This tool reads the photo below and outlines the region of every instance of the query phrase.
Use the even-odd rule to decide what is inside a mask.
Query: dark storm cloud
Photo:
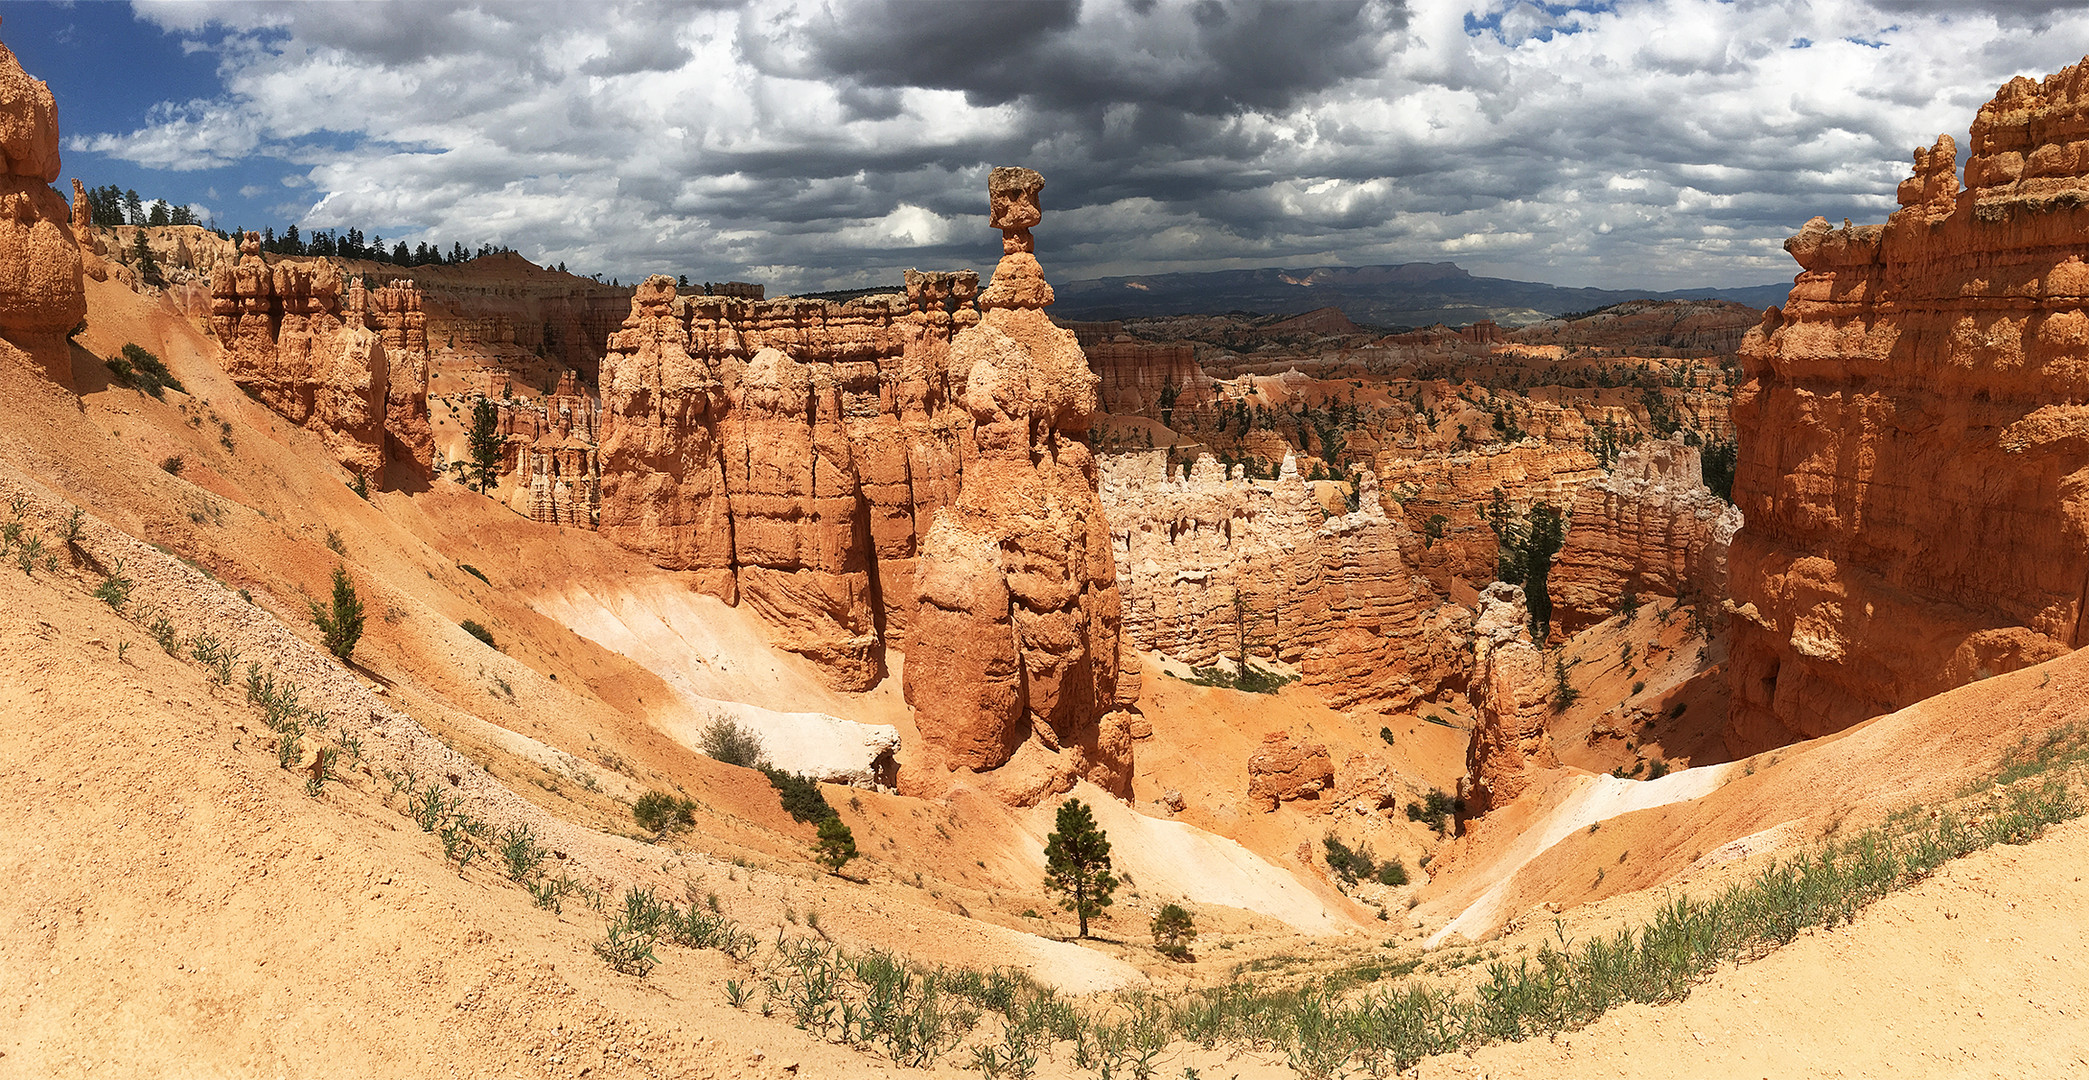
[[[1205,115],[1286,108],[1301,97],[1376,70],[1390,34],[1405,24],[1405,4],[1383,0],[1344,0],[1312,3],[1205,0],[1189,5],[1115,8],[1088,21],[1077,2],[976,3],[969,0],[886,0],[837,10],[808,29],[807,74],[887,87],[919,87],[961,91],[976,106],[1025,101],[1050,110],[1090,114],[1114,106],[1175,109]]]
[[[1813,214],[1875,221],[1888,210],[1910,146],[1965,129],[1974,109],[2012,74],[2056,71],[2089,36],[2089,15],[2064,5],[1667,0],[1535,4],[1518,0],[1332,0],[1321,2],[862,3],[779,0],[760,4],[184,4],[145,8],[146,16],[220,55],[224,95],[167,105],[135,133],[79,133],[74,144],[162,168],[209,167],[266,154],[298,165],[306,228],[353,223],[411,241],[488,240],[627,279],[652,271],[760,279],[785,289],[887,282],[901,266],[989,265],[999,249],[983,219],[985,170],[996,164],[1032,164],[1048,176],[1039,251],[1056,277],[1252,265],[1456,260],[1473,270],[1576,284],[1748,284],[1790,276],[1780,241]]]

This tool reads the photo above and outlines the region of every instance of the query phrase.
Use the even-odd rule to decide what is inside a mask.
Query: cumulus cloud
[[[1028,163],[1048,176],[1038,251],[1055,277],[1254,266],[1457,260],[1475,272],[1610,287],[1755,284],[1791,275],[1780,242],[1813,214],[1875,220],[1888,211],[1910,147],[1963,129],[2000,82],[2078,62],[2089,14],[2060,3],[1929,4],[1888,0],[1618,0],[1600,3],[1440,0],[951,3],[782,1],[751,4],[139,4],[143,17],[220,59],[221,96],[161,106],[139,130],[81,134],[73,145],[161,169],[209,169],[255,154],[277,158],[302,181],[301,227],[376,226],[392,239],[503,242],[534,257],[629,278],[652,271],[763,279],[788,289],[890,282],[903,266],[989,266],[999,247],[984,222],[984,174],[993,164]]]

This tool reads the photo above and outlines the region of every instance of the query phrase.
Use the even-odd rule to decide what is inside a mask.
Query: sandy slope
[[[1736,1078],[1824,1076],[1889,1078],[2054,1077],[2089,1074],[2089,823],[2076,820],[2027,846],[1990,849],[1946,866],[1935,878],[1868,908],[1851,927],[1806,936],[1765,959],[1721,972],[1680,1005],[1621,1007],[1590,1027],[1553,1040],[1498,1046],[1423,1064],[1421,1076],[1536,1080],[1555,1077]]]

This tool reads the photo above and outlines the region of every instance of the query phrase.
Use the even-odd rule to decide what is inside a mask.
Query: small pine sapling
[[[363,607],[344,565],[337,565],[333,573],[331,606],[323,607],[316,602],[309,602],[312,618],[322,633],[324,646],[344,663],[349,662],[363,631],[364,623]]]
[[[830,816],[820,823],[815,849],[816,860],[838,875],[845,864],[858,856],[858,850],[850,828],[836,816]]]

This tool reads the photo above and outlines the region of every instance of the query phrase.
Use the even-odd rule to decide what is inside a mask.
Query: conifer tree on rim
[[[1096,826],[1091,808],[1077,799],[1070,799],[1057,810],[1056,831],[1048,836],[1045,852],[1047,861],[1045,889],[1061,894],[1060,905],[1076,914],[1081,939],[1088,936],[1088,919],[1113,903],[1112,894],[1119,883],[1112,873],[1111,846],[1106,834]]]

